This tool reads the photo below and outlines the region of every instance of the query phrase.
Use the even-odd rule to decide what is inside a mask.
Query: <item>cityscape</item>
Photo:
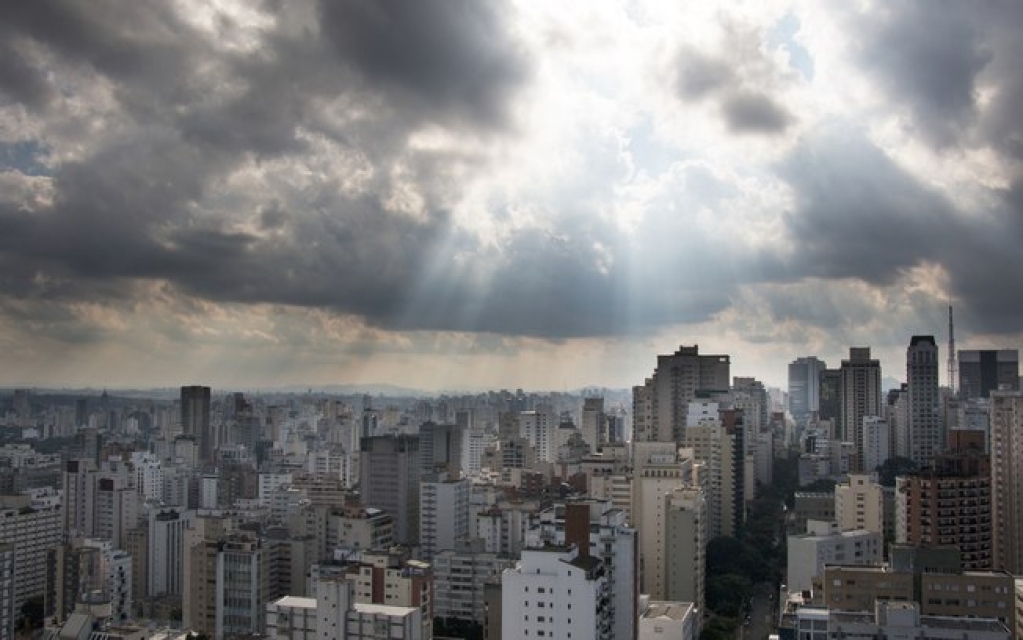
[[[1018,357],[1023,340],[1023,88],[1020,72],[1023,3],[631,0],[287,0],[39,0],[0,3],[0,640],[468,639],[475,640],[939,640],[1023,638],[1023,399]]]
[[[657,357],[649,376],[631,389],[543,393],[507,390],[427,397],[219,391],[197,384],[170,391],[89,394],[21,389],[2,395],[3,444],[0,448],[3,629],[6,638],[41,629],[52,638],[568,638],[679,638],[887,636],[1012,638],[1023,624],[1023,548],[1019,517],[1023,488],[1015,462],[1023,448],[1023,399],[1017,350],[958,350],[943,363],[933,335],[913,335],[905,351],[905,382],[888,389],[869,347],[852,347],[840,364],[805,355],[789,363],[787,389],[769,388],[755,378],[732,375],[730,354],[702,354],[696,344]],[[938,386],[942,366],[954,373],[955,387]]]

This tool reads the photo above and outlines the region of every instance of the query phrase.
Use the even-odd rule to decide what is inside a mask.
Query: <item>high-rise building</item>
[[[452,618],[481,625],[485,623],[485,584],[500,580],[501,572],[513,563],[510,559],[497,554],[463,546],[459,549],[443,551],[435,555],[432,562],[434,579],[434,617],[439,618]]]
[[[216,448],[219,443],[215,441],[211,425],[211,387],[199,386],[182,386],[180,392],[181,427],[183,435],[193,437],[198,444],[200,460],[205,463],[213,462]]]
[[[195,522],[195,512],[176,507],[169,507],[160,509],[153,508],[148,515],[146,542],[147,546],[147,556],[145,560],[147,571],[147,591],[139,596],[154,597],[168,595],[181,596],[186,590],[183,580],[183,572],[184,558],[187,551],[185,547],[185,533]]]
[[[424,474],[420,487],[420,516],[419,527],[423,558],[428,561],[439,551],[455,549],[457,542],[466,540],[469,535],[469,503],[472,484],[468,478],[461,479],[443,474]]]
[[[635,418],[633,441],[683,442],[684,438],[689,404],[701,392],[727,392],[730,384],[730,359],[728,355],[700,355],[698,346],[681,346],[673,355],[659,355],[656,367],[652,377],[647,379],[642,387],[635,387],[633,393],[633,414]]]
[[[830,420],[839,428],[839,436],[842,423],[842,373],[840,369],[821,369],[819,377],[819,395],[818,416],[821,421]]]
[[[12,640],[14,636],[15,612],[14,605],[15,601],[14,586],[16,571],[15,559],[16,555],[15,545],[4,541],[0,546],[0,640]]]
[[[895,542],[922,547],[955,546],[959,550],[963,569],[983,570],[992,568],[992,515],[990,466],[987,457],[975,452],[936,456],[932,465],[919,473],[897,478]]]
[[[1007,350],[959,350],[958,355],[959,377],[959,392],[961,398],[967,399],[988,398],[991,391],[1003,388],[1010,390],[1020,390],[1019,379],[1018,349]]]
[[[666,600],[665,579],[665,510],[667,505],[663,496],[676,489],[695,483],[693,451],[688,449],[679,450],[673,443],[639,442],[634,444],[634,472],[632,481],[630,521],[639,531],[639,544],[641,587],[643,592],[658,600]]]
[[[461,473],[464,456],[464,449],[468,435],[464,428],[455,424],[439,424],[429,421],[422,424],[419,429],[419,448],[421,460],[421,468],[424,473],[442,471],[456,478]]]
[[[666,539],[665,560],[665,593],[668,601],[693,603],[700,615],[704,614],[706,550],[708,540],[708,527],[707,507],[703,490],[698,487],[680,487],[665,495],[665,534]]]
[[[590,555],[585,547],[548,546],[536,549],[524,549],[520,560],[514,568],[505,570],[502,575],[502,638],[548,637],[561,638],[575,637],[593,640],[610,640],[614,638],[610,602],[611,597],[608,574],[602,561]]]
[[[79,602],[91,597],[109,604],[111,620],[122,623],[132,617],[132,561],[126,551],[115,549],[109,540],[89,538],[79,538],[72,543],[60,546],[56,557],[54,593],[56,597],[55,611],[57,619],[66,621]]]
[[[374,550],[362,553],[362,562],[348,568],[347,575],[353,578],[355,583],[354,596],[356,603],[367,605],[386,605],[417,609],[422,623],[421,638],[432,639],[433,603],[433,580],[432,569],[429,563],[411,559],[407,550]]]
[[[200,534],[198,542],[188,549],[187,568],[192,587],[184,597],[184,625],[216,638],[247,637],[262,633],[266,622],[266,609],[270,593],[268,556],[260,540],[250,534],[233,533],[228,535],[215,536]]]
[[[841,531],[849,531],[858,529],[883,533],[885,525],[884,520],[884,503],[883,490],[876,477],[868,474],[851,474],[847,481],[836,485],[834,511],[836,521]]]
[[[938,348],[934,336],[912,336],[911,342],[907,350],[907,371],[909,458],[921,465],[928,464],[934,456],[944,451],[946,439],[940,413]]]
[[[383,509],[394,517],[394,534],[396,543],[414,545],[419,543],[419,516],[421,463],[419,448],[419,435],[400,435],[376,436],[360,439],[360,483],[361,501],[365,506]]]
[[[692,449],[695,460],[702,461],[706,479],[704,486],[709,516],[708,529],[710,538],[734,535],[744,509],[745,477],[742,426],[735,413],[720,412],[717,403],[701,402],[700,406],[706,408],[706,412],[696,411],[696,405],[690,405],[689,425],[685,432],[685,445]],[[724,424],[723,417],[729,418],[730,424]]]
[[[18,616],[25,602],[34,597],[46,597],[48,580],[48,559],[54,557],[63,535],[60,525],[61,511],[60,505],[32,507],[29,496],[0,496],[0,541],[15,546],[14,611]]]
[[[1020,471],[1023,467],[1023,391],[991,391],[990,426],[990,451],[992,503],[993,568],[1018,575],[1023,573],[1023,475]]]
[[[826,363],[814,356],[799,357],[788,365],[788,405],[789,411],[797,425],[803,426],[813,413],[820,411],[820,375],[826,368]]]
[[[558,416],[549,404],[540,405],[534,410],[520,412],[518,416],[519,428],[519,435],[526,440],[535,448],[538,458],[543,461],[552,462],[556,460],[557,454],[555,439],[555,434],[559,425]]]
[[[881,369],[879,361],[871,358],[871,351],[869,347],[851,347],[848,359],[842,361],[840,369],[841,383],[840,389],[841,409],[841,440],[854,444],[857,454],[853,466],[855,471],[862,471],[864,463],[862,430],[864,416],[881,416]]]
[[[583,439],[589,446],[591,452],[597,452],[603,444],[609,441],[608,432],[608,420],[604,410],[604,397],[591,397],[584,399],[581,418],[581,431]]]
[[[635,639],[636,630],[637,606],[639,593],[638,558],[638,535],[635,529],[628,526],[624,512],[605,501],[587,499],[556,505],[542,511],[535,526],[527,532],[527,547],[540,548],[550,544],[574,546],[592,557],[599,558],[605,566],[609,581],[611,624],[614,639]]]
[[[867,416],[863,418],[862,440],[861,447],[864,472],[874,472],[891,457],[891,437],[889,423],[885,418],[877,416]]]

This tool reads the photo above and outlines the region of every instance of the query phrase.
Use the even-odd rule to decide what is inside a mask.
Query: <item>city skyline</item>
[[[303,0],[280,9],[248,3],[100,3],[88,8],[65,2],[10,3],[0,13],[0,386],[148,388],[197,383],[223,389],[387,383],[428,391],[509,388],[561,390],[642,385],[656,356],[686,345],[731,356],[732,373],[785,389],[787,363],[813,354],[835,368],[851,347],[870,347],[885,377],[904,379],[906,344],[912,335],[934,335],[942,363],[947,355],[947,306],[954,305],[959,349],[1019,349],[1023,343],[1023,230],[1019,60],[1023,6],[1009,2],[942,6],[919,2],[838,7],[803,1],[684,5],[672,2],[462,3],[448,1],[352,3]]]

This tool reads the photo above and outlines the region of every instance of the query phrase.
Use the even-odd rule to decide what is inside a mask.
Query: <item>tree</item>
[[[43,596],[35,596],[26,600],[21,607],[22,622],[26,629],[36,629],[43,626],[44,612],[44,600]]]
[[[914,474],[919,470],[919,465],[911,459],[900,457],[895,457],[887,460],[881,465],[877,469],[880,485],[887,487],[894,487],[898,476]]]
[[[706,592],[706,601],[708,608],[720,615],[733,618],[739,617],[742,613],[747,601],[751,598],[753,591],[753,583],[749,577],[739,574],[726,574],[722,575],[713,575],[708,578]]]

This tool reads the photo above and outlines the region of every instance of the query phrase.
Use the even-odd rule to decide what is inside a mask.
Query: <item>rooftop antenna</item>
[[[953,308],[950,303],[948,307],[949,321],[948,344],[948,384],[954,397],[956,395],[957,387],[956,382],[957,362],[954,332]]]

